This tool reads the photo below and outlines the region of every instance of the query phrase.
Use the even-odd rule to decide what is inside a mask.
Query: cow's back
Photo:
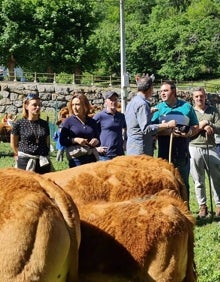
[[[56,185],[44,179],[39,175],[16,169],[5,169],[0,171],[0,272],[1,282],[32,282],[30,281],[53,282],[60,281],[65,282],[69,281],[73,282],[77,280],[78,262],[79,232],[79,221],[78,212],[71,198],[61,189]]]
[[[186,189],[178,171],[173,165],[161,159],[144,156],[120,156],[110,161],[93,163],[62,171],[45,174],[44,177],[51,179],[60,185],[65,191],[69,193],[76,203],[80,211],[82,234],[82,243],[80,247],[80,274],[83,282],[101,282],[100,273],[106,274],[105,281],[120,281],[120,278],[115,277],[116,273],[126,281],[139,282],[163,281],[168,282],[196,282],[193,248],[194,238],[193,233],[194,219],[189,210],[186,200]]]
[[[82,222],[82,234],[86,234],[86,238],[82,237],[82,242],[80,256],[80,273],[87,273],[92,274],[100,272],[105,273],[109,272],[127,277],[128,281],[149,282],[157,281],[176,282],[184,281],[191,282],[196,281],[194,265],[194,238],[193,233],[194,219],[187,207],[179,198],[168,190],[165,190],[152,197],[112,203],[96,203],[80,207],[80,214]],[[93,281],[97,280],[100,274],[96,274]]]
[[[83,204],[89,203],[93,201],[104,201],[109,202],[122,201],[130,199],[154,194],[164,189],[170,189],[174,191],[185,201],[187,201],[186,189],[184,185],[178,170],[173,165],[162,159],[142,155],[140,156],[119,156],[109,161],[92,163],[73,168],[68,169],[61,171],[48,173],[44,175],[45,178],[49,178],[62,187],[65,191],[69,193],[76,203]]]

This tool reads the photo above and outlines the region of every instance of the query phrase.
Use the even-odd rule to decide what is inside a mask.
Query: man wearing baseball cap
[[[115,157],[120,155],[124,155],[124,147],[126,140],[126,125],[125,118],[124,114],[117,110],[118,104],[118,99],[119,95],[114,91],[107,91],[104,96],[105,100],[104,109],[93,117],[97,122],[99,126],[100,134],[100,139],[101,145],[97,148],[99,152],[100,156],[100,160],[109,160]]]

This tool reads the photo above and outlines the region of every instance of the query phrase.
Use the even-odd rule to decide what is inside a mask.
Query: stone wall
[[[75,85],[71,85],[45,84],[35,83],[5,82],[0,82],[0,114],[7,113],[19,114],[22,110],[22,104],[24,99],[28,93],[38,93],[42,101],[42,111],[49,112],[54,112],[65,106],[70,99],[73,91],[80,90],[84,91],[89,100],[91,104],[97,105],[101,107],[103,106],[103,96],[104,92],[111,89],[103,88],[99,88],[94,86],[88,87],[84,87]],[[113,88],[118,93],[120,93],[120,88]]]
[[[70,99],[73,92],[77,90],[81,90],[85,93],[89,100],[92,105],[96,105],[99,109],[103,107],[103,101],[104,103],[103,94],[108,90],[115,90],[119,95],[121,91],[120,86],[112,88],[113,87],[104,88],[93,86],[90,87],[86,86],[82,86],[75,84],[74,85],[70,84],[66,85],[57,84],[49,83],[51,84],[12,82],[6,82],[2,81],[0,84],[0,115],[7,113],[17,114],[21,113],[22,109],[22,104],[24,99],[28,93],[38,93],[42,101],[42,111],[55,113],[64,106],[65,106]],[[192,103],[192,94],[190,90],[184,89],[178,89],[177,94],[180,98],[188,101]],[[210,93],[208,95],[208,100],[219,109],[220,101],[220,94]],[[154,94],[152,98],[152,105],[155,105],[159,100],[159,87],[155,89]],[[135,85],[133,85],[128,88],[128,101],[135,95],[136,91]],[[119,103],[120,101],[120,94],[119,96]]]

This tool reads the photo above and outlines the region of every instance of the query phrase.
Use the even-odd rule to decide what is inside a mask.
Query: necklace
[[[40,126],[38,122],[36,123],[35,123],[37,127],[36,130],[35,130],[33,125],[29,119],[29,123],[32,131],[35,137],[35,143],[38,144],[39,144],[40,130]]]
[[[86,127],[86,124],[85,123],[82,119],[77,116],[76,117],[80,122],[85,130]],[[86,120],[86,119],[85,118],[85,120]]]

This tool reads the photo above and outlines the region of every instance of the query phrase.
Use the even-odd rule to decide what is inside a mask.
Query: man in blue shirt
[[[158,157],[165,159],[169,159],[170,150],[172,150],[171,158],[171,162],[178,168],[187,189],[188,197],[189,199],[189,173],[190,167],[189,162],[190,158],[189,153],[189,137],[193,136],[197,132],[198,128],[198,120],[195,112],[191,104],[185,101],[178,99],[176,92],[176,87],[174,83],[170,81],[167,81],[162,83],[160,91],[162,101],[155,107],[159,110],[154,113],[152,119],[152,123],[160,123],[167,122],[174,119],[177,124],[177,126],[174,131],[169,129],[158,134]],[[173,136],[172,148],[170,148],[170,141],[171,131]]]
[[[164,130],[167,128],[172,128],[176,126],[175,120],[159,124],[151,124],[152,110],[150,107],[150,99],[153,93],[153,84],[154,76],[143,75],[142,77],[136,76],[137,89],[138,91],[136,95],[131,99],[126,108],[125,115],[127,126],[127,155],[139,155],[144,154],[153,156],[153,135],[156,135],[159,131]]]
[[[100,139],[101,145],[97,149],[100,155],[100,160],[109,160],[117,156],[124,155],[124,144],[126,141],[126,124],[124,114],[118,111],[117,112],[118,100],[118,94],[113,91],[109,91],[105,93],[105,109],[100,112],[96,114],[93,118],[96,120],[100,130]]]

